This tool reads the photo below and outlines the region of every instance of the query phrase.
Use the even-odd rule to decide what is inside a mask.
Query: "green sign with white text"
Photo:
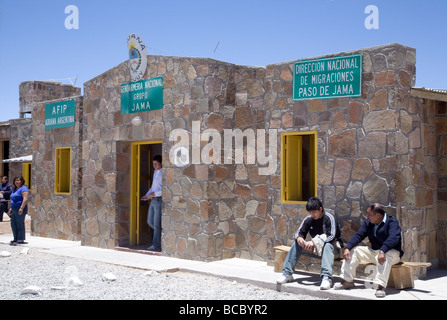
[[[322,99],[357,97],[362,95],[362,54],[355,54],[328,58],[298,61],[294,63],[293,76],[293,100],[296,101]]]
[[[136,82],[129,83],[121,85],[121,114],[126,114],[163,109],[163,77],[156,77],[158,78],[146,79]]]
[[[68,101],[63,101],[55,103],[45,105],[45,129],[53,129],[66,127],[70,127],[75,125],[75,100],[70,100]]]

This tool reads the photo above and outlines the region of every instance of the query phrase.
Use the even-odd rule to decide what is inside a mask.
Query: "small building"
[[[179,258],[208,261],[235,257],[268,261],[274,258],[274,246],[291,243],[300,221],[306,216],[305,203],[310,196],[317,196],[338,216],[345,241],[358,229],[365,218],[366,207],[373,202],[380,202],[401,223],[405,260],[431,261],[434,265],[447,264],[447,91],[414,88],[416,73],[416,50],[396,43],[307,59],[285,62],[259,67],[237,65],[212,59],[148,55],[147,70],[142,81],[131,84],[128,60],[84,83],[83,97],[78,87],[35,81],[20,84],[20,114],[31,113],[31,117],[0,124],[1,155],[4,160],[32,155],[30,215],[32,219],[32,235],[80,241],[84,245],[111,249],[151,244],[151,231],[146,223],[148,205],[139,199],[149,189],[152,174],[151,159],[156,154],[163,155],[163,254]],[[152,94],[143,88],[156,87],[162,83],[160,109],[133,102],[123,107],[123,100],[135,88],[135,99]],[[2,166],[12,176],[20,171],[22,165],[14,162]],[[47,109],[66,118],[52,121]]]

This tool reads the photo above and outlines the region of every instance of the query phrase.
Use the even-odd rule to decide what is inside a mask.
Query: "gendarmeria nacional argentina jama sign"
[[[355,54],[328,58],[298,61],[294,63],[293,76],[293,100],[298,101],[307,100],[340,98],[355,97],[361,96],[362,86],[362,54]]]

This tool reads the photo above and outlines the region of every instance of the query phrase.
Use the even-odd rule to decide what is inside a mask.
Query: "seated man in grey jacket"
[[[336,242],[338,241],[342,244],[340,228],[336,219],[332,214],[325,211],[320,198],[311,197],[306,205],[306,210],[310,213],[304,219],[295,235],[295,240],[284,262],[282,271],[282,275],[277,281],[278,285],[293,281],[293,274],[295,266],[303,251],[312,254],[315,248],[314,242],[305,240],[308,233],[314,238],[320,235],[326,235],[322,237],[324,244],[322,251],[321,274],[322,280],[320,289],[327,290],[331,288],[332,284],[332,273],[335,253],[337,249]]]

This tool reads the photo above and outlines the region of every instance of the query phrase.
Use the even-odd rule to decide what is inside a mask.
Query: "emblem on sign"
[[[142,79],[146,71],[147,65],[147,52],[146,47],[142,39],[138,35],[134,34],[129,34],[127,41],[129,53],[129,62],[130,68],[131,78],[133,82],[138,81]]]

